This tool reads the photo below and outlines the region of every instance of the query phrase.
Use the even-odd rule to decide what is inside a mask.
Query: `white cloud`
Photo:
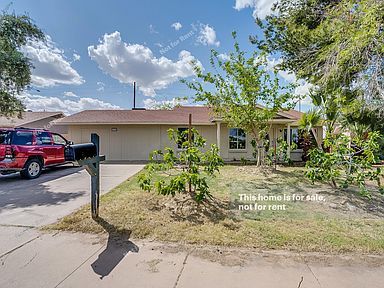
[[[209,26],[208,24],[204,25],[203,24],[200,26],[200,30],[199,35],[197,38],[197,42],[207,46],[208,45],[213,45],[218,47],[220,44],[216,37],[216,33],[213,27]]]
[[[168,108],[172,108],[178,105],[184,105],[188,104],[188,100],[178,98],[174,98],[171,100],[163,100],[159,101],[152,98],[148,98],[143,101],[146,109],[151,109]]]
[[[201,66],[201,63],[189,52],[184,50],[179,53],[179,58],[176,62],[164,57],[156,58],[148,47],[138,44],[130,44],[124,43],[121,39],[120,33],[117,31],[110,34],[105,34],[101,40],[99,45],[95,46],[88,46],[89,57],[97,63],[100,69],[122,83],[131,83],[136,81],[139,87],[139,90],[147,96],[154,96],[157,90],[166,88],[169,85],[180,79],[194,75],[193,67],[190,62],[197,61],[197,64]]]
[[[295,88],[295,92],[293,92],[297,95],[309,95],[310,91],[314,86],[310,83],[307,82],[303,80],[299,80],[298,82],[298,86]]]
[[[96,83],[98,87],[97,90],[97,91],[102,92],[104,91],[105,87],[105,83],[101,82],[98,82]]]
[[[299,80],[298,82],[298,86],[295,89],[294,94],[299,95],[303,97],[300,101],[300,104],[308,106],[308,109],[314,107],[311,97],[309,96],[310,90],[315,86],[303,80]]]
[[[182,28],[182,24],[180,22],[176,22],[172,24],[171,27],[172,27],[177,31],[181,29]]]
[[[231,58],[230,57],[229,55],[225,53],[222,53],[218,55],[218,58],[223,61],[227,61]]]
[[[301,110],[303,112],[307,111],[312,108],[314,107],[311,97],[309,97],[309,93],[310,91],[314,86],[311,84],[303,80],[299,80],[299,86],[296,87],[294,94],[302,96],[302,98],[298,104],[297,104],[296,108]]]
[[[29,59],[30,57],[32,63],[35,68],[32,71],[32,84],[39,87],[48,87],[62,84],[75,85],[79,85],[85,82],[75,69],[71,67],[71,64],[67,61],[63,51],[56,47],[56,45],[48,35],[47,38],[47,43],[32,41],[22,48],[21,50]]]
[[[295,73],[281,70],[279,70],[278,73],[279,76],[289,83],[296,83],[297,87],[295,88],[294,93],[296,95],[302,96],[301,104],[304,105],[312,106],[313,104],[311,99],[309,96],[310,91],[314,86],[311,84],[302,79],[297,79]],[[267,68],[270,72],[271,71],[276,67],[274,66],[281,64],[283,61],[282,57],[277,59],[269,56],[268,58],[267,56]]]
[[[73,61],[80,61],[81,57],[79,54],[75,53],[73,53]]]
[[[69,97],[80,97],[78,96],[74,93],[70,91],[67,91],[63,93],[64,96]]]
[[[249,8],[253,9],[253,17],[256,18],[265,19],[266,16],[271,14],[272,13],[272,9],[273,5],[279,0],[236,0],[234,8],[238,11],[242,9]]]
[[[278,70],[278,75],[288,82],[290,83],[298,81],[297,80],[295,73],[287,71],[282,70]],[[267,60],[267,69],[271,71],[273,71],[273,70],[275,67],[283,62],[283,59],[281,58],[275,59],[277,58],[271,58],[269,55],[266,60]]]
[[[120,107],[97,99],[91,98],[81,98],[74,100],[69,100],[67,99],[63,100],[57,97],[52,97],[37,95],[32,95],[27,93],[23,93],[19,97],[24,104],[25,104],[27,109],[33,111],[61,111],[68,115],[76,113],[81,111],[90,109],[94,110],[109,109],[121,109]]]
[[[296,80],[296,75],[292,72],[288,72],[286,71],[282,70],[278,72],[278,76],[279,75],[288,82],[295,82]]]

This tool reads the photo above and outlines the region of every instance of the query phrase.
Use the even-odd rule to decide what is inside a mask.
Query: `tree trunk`
[[[256,142],[256,146],[252,148],[254,148],[255,152],[257,152],[256,157],[256,166],[259,167],[264,165],[265,163],[265,153],[264,140],[262,137],[260,140],[260,136],[258,132],[254,129],[251,131],[251,135],[252,135],[255,142]]]
[[[256,166],[263,166],[265,162],[264,161],[265,154],[264,147],[264,141],[260,139],[256,138],[255,139],[256,143],[256,147],[254,147],[257,153],[256,162]]]
[[[256,146],[257,152],[257,160],[256,165],[257,167],[261,166],[261,161],[262,163],[261,158],[261,153],[259,148],[258,147],[259,143],[258,145],[258,142],[256,142],[257,148]]]
[[[337,184],[334,178],[332,178],[331,181],[332,185],[334,188],[338,188]]]
[[[321,142],[318,138],[316,133],[314,132],[316,132],[314,128],[311,128],[312,133],[314,137],[318,148],[321,148]]]

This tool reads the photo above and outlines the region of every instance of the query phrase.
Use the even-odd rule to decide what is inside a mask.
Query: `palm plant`
[[[317,110],[309,110],[308,112],[303,114],[302,117],[299,122],[299,127],[301,130],[302,147],[303,151],[302,160],[306,162],[308,159],[309,150],[316,146],[320,146],[321,144],[318,140],[316,136],[316,134],[314,130],[314,127],[320,123],[321,119],[321,115],[319,111]]]

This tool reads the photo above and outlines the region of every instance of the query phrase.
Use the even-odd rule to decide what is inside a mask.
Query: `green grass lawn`
[[[100,205],[100,215],[103,219],[97,222],[91,219],[89,204],[78,211],[47,227],[49,229],[97,233],[107,231],[128,232],[134,238],[147,238],[155,240],[187,243],[247,247],[263,249],[281,249],[297,251],[311,251],[341,253],[355,252],[362,253],[384,253],[384,197],[372,189],[372,200],[359,196],[357,189],[341,190],[334,190],[325,184],[312,185],[304,176],[304,168],[279,167],[277,172],[264,172],[253,166],[226,166],[221,169],[220,174],[209,182],[214,199],[210,202],[198,205],[182,194],[174,198],[141,191],[137,182],[137,176],[132,177],[101,198]],[[240,194],[251,196],[289,198],[296,194],[295,201],[272,199],[265,201],[240,201]],[[254,206],[255,202],[265,206],[266,210],[239,210],[244,204]],[[323,201],[306,201],[296,200],[302,197],[314,200],[321,195]],[[269,209],[278,207],[280,210]]]

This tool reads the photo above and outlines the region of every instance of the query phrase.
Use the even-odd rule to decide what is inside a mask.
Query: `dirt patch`
[[[239,248],[232,248],[216,246],[185,245],[179,245],[172,243],[163,243],[157,244],[151,249],[167,253],[190,253],[190,255],[210,262],[219,263],[224,266],[238,266],[242,267],[248,265],[254,264],[260,261],[266,262],[273,264],[277,263],[285,266],[296,265],[297,263],[329,267],[338,266],[362,266],[370,268],[384,267],[384,255],[358,255],[354,254],[332,255],[323,253],[311,252],[302,252],[300,253],[288,251],[264,251],[259,249]]]
[[[162,262],[162,259],[153,259],[149,261],[145,261],[144,263],[146,267],[146,269],[148,272],[155,273],[159,272],[158,266],[156,266]]]

